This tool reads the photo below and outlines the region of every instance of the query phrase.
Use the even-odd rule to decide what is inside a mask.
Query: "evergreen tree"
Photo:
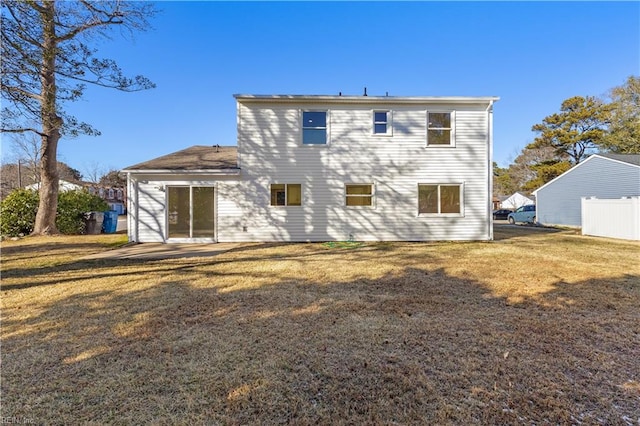
[[[147,19],[155,13],[153,2],[103,1],[12,1],[2,1],[1,30],[1,51],[2,61],[1,84],[3,103],[1,131],[15,133],[32,132],[40,137],[40,185],[39,204],[33,234],[57,234],[56,215],[58,196],[57,146],[61,137],[81,134],[98,135],[98,131],[65,112],[63,106],[65,102],[78,100],[82,96],[86,83],[126,91],[136,91],[154,87],[153,83],[143,76],[128,79],[113,60],[94,57],[95,50],[90,47],[92,37],[106,36],[109,28],[118,27],[132,31],[148,28]]]

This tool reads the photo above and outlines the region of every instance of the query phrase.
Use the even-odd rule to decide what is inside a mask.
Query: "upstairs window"
[[[392,131],[391,122],[391,111],[385,110],[387,111],[373,111],[373,133],[376,135],[391,135],[391,129]]]
[[[346,184],[345,187],[345,198],[346,206],[373,206],[373,184]]]
[[[327,111],[303,111],[302,116],[302,143],[305,145],[323,145],[327,144]]]
[[[451,146],[455,145],[454,140],[453,128],[454,128],[454,112],[427,112],[427,146]]]
[[[442,215],[449,214],[458,215],[462,215],[462,185],[458,184],[418,184],[418,193],[419,215],[427,214]]]
[[[301,206],[301,184],[271,184],[271,206]]]

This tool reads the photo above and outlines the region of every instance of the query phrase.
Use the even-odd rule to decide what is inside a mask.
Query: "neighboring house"
[[[82,183],[89,193],[96,195],[105,200],[109,206],[110,210],[118,212],[118,214],[124,214],[126,211],[126,188],[122,187],[101,185],[87,182]]]
[[[61,179],[59,179],[59,191],[63,192],[77,190],[84,188],[81,185],[77,184]],[[24,187],[27,189],[35,190],[38,191],[40,187],[40,183],[38,182]]]
[[[492,240],[492,106],[499,98],[489,97],[264,96],[236,95],[238,132],[237,147],[196,146],[127,168],[128,186],[129,240],[139,242],[325,241],[330,240]]]
[[[611,199],[640,195],[640,154],[594,154],[585,160],[541,187],[534,191],[537,203],[537,221],[542,224],[547,225],[581,226],[581,197],[591,197]]]
[[[499,198],[499,197],[494,196],[492,199],[492,209],[495,210],[500,209],[501,202]]]
[[[535,204],[535,199],[524,194],[520,192],[515,192],[515,193],[501,201],[501,209],[508,209],[515,210],[522,206]]]

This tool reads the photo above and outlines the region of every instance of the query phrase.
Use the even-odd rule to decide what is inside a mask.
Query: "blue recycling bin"
[[[104,217],[102,225],[102,231],[108,234],[115,233],[117,229],[118,219],[118,211],[104,211]]]

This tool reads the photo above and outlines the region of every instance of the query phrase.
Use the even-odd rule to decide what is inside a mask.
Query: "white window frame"
[[[392,136],[393,134],[393,117],[392,110],[386,109],[377,109],[372,111],[372,123],[371,132],[373,136],[379,137]],[[376,113],[386,113],[386,120],[384,124],[386,124],[386,133],[376,133],[375,128],[376,124],[383,124],[383,122],[376,121],[375,117]]]
[[[274,182],[275,183],[270,183],[269,188],[269,206],[272,208],[298,208],[302,207],[304,203],[303,198],[303,192],[304,194],[303,186],[305,186],[301,183],[292,182],[288,183],[284,183]],[[285,203],[284,205],[275,205],[271,204],[271,200],[272,186],[274,185],[284,185]],[[288,193],[287,189],[288,185],[300,185],[300,205],[290,205],[288,201]]]
[[[344,184],[344,206],[348,208],[375,208],[376,202],[376,191],[375,184],[371,182],[350,182]],[[355,194],[347,195],[347,186],[364,186],[371,186],[371,195],[363,194]],[[366,197],[371,197],[371,205],[348,205],[347,202],[348,198],[363,198]]]
[[[465,193],[464,182],[419,182],[416,187],[417,201],[416,207],[417,217],[465,217],[465,206],[464,197]],[[460,208],[460,213],[441,213],[440,211],[442,206],[441,201],[441,186],[459,186]],[[437,186],[438,190],[438,213],[420,213],[420,186]]]
[[[429,147],[434,148],[438,147],[442,148],[447,147],[456,147],[456,136],[455,132],[456,126],[456,110],[451,110],[436,109],[432,110],[426,110],[426,146]],[[429,113],[450,113],[450,128],[429,128]],[[450,139],[449,144],[429,144],[429,130],[450,130]]]
[[[300,134],[299,145],[307,147],[325,147],[330,145],[330,110],[326,109],[299,109]],[[324,128],[326,135],[326,139],[325,144],[304,144],[304,128],[305,130],[304,121],[304,112],[325,112],[326,124]],[[314,129],[320,129],[319,127]]]

